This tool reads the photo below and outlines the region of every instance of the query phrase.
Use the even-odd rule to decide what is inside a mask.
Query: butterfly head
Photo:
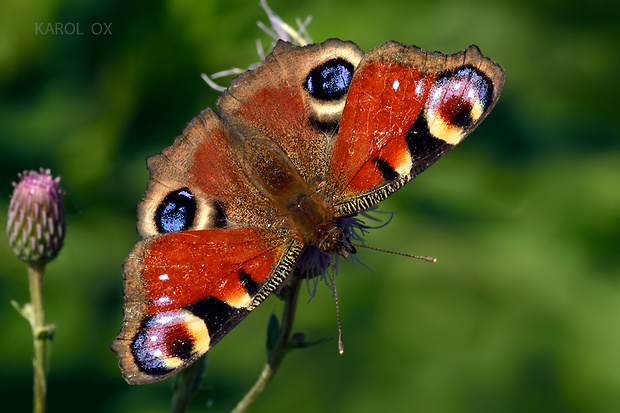
[[[364,226],[361,220],[352,217],[344,217],[336,219],[331,227],[322,231],[318,244],[307,244],[302,251],[296,263],[296,268],[303,274],[309,277],[312,277],[325,274],[328,267],[334,263],[335,254],[346,258],[356,253],[355,247],[351,244],[351,240],[362,242],[360,231],[364,232]]]
[[[327,254],[336,253],[345,258],[349,256],[351,253],[355,253],[355,249],[345,237],[345,231],[337,225],[335,225],[324,232],[322,240],[319,247],[322,252]]]

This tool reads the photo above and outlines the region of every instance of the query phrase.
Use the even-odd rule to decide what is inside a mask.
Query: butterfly
[[[280,285],[307,254],[347,256],[355,252],[348,217],[372,207],[422,172],[464,139],[484,119],[496,103],[504,83],[504,70],[474,46],[452,56],[390,41],[364,54],[355,43],[333,39],[301,48],[280,40],[261,66],[237,76],[218,99],[216,112],[208,108],[192,119],[173,145],[147,160],[150,177],[145,195],[138,207],[137,229],[143,239],[133,248],[123,266],[125,303],[123,327],[110,348],[117,354],[124,377],[131,385],[155,382],[177,373],[205,354]]]

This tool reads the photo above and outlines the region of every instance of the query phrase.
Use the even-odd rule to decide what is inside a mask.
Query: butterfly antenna
[[[342,334],[341,316],[340,315],[338,296],[337,291],[335,278],[334,277],[333,283],[333,287],[337,313],[338,331],[339,335],[338,336],[338,350],[341,355],[344,353],[344,346]]]
[[[411,258],[418,259],[433,263],[437,262],[437,259],[433,257],[427,256],[420,256],[399,252],[391,251],[359,244],[351,244],[357,247],[361,247],[381,252],[397,255],[403,256]]]

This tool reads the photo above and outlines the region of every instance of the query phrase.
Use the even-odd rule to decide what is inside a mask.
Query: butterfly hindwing
[[[207,109],[191,121],[172,146],[167,148],[161,153],[148,158],[147,163],[151,175],[146,192],[138,208],[138,231],[142,238],[176,230],[223,228],[232,225],[266,226],[277,220],[275,208],[256,188],[244,173],[235,147],[226,133],[218,116],[211,109]],[[241,192],[244,196],[238,197]]]
[[[354,72],[364,53],[353,43],[332,39],[323,43],[301,47],[280,41],[262,65],[235,78],[229,87],[218,100],[218,108],[224,120],[242,140],[267,140],[278,147],[306,182],[315,185],[324,179],[330,148],[330,141],[336,136],[346,99],[346,94]]]

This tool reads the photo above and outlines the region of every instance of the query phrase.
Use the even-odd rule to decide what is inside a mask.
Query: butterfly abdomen
[[[264,195],[271,200],[285,219],[282,224],[293,233],[295,237],[301,244],[315,246],[327,253],[343,250],[340,246],[342,239],[341,231],[337,230],[333,205],[329,204],[322,192],[312,188],[282,150],[271,141],[257,137],[246,138],[238,135],[243,147],[243,162],[246,173]]]

